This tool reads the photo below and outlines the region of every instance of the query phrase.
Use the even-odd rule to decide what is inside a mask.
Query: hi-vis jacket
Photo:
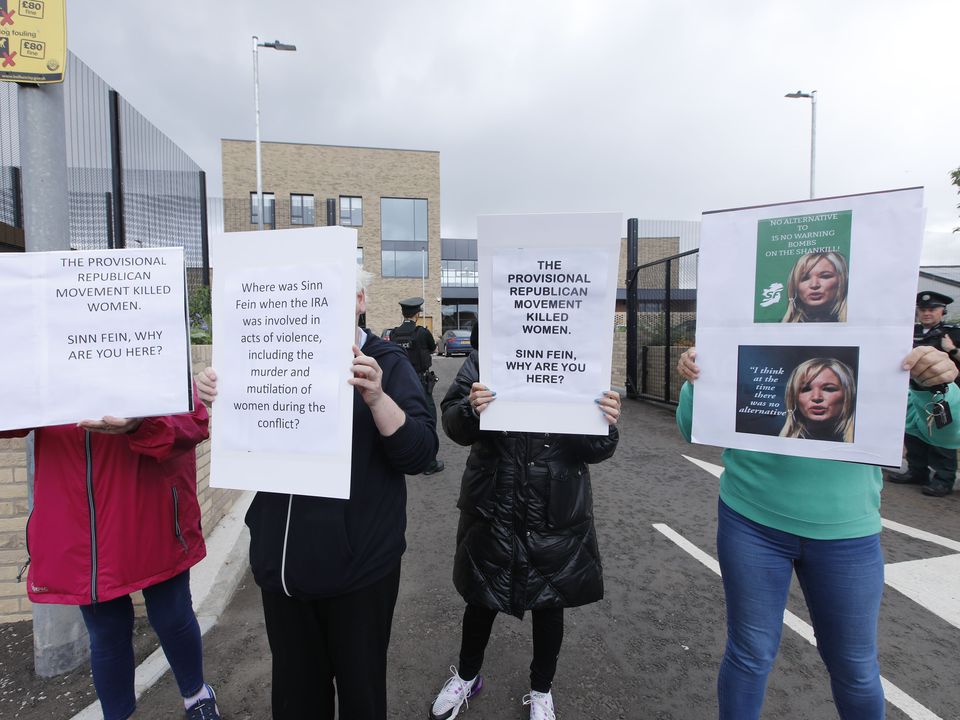
[[[196,490],[195,446],[208,436],[208,413],[195,394],[193,413],[144,419],[136,431],[121,436],[87,431],[70,424],[35,429],[34,507],[27,525],[27,551],[29,555],[28,594],[32,602],[80,605],[107,601],[169,579],[198,563],[205,555]],[[30,429],[1,432],[0,437],[23,437]]]

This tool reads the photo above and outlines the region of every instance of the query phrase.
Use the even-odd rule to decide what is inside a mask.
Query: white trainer
[[[523,705],[530,705],[530,712],[529,716],[530,720],[556,720],[556,718],[552,696],[550,692],[544,693],[531,690],[531,692],[523,697]]]
[[[460,677],[456,667],[450,666],[452,675],[446,682],[432,705],[430,717],[431,720],[453,720],[459,713],[461,709],[469,706],[469,699],[479,693],[483,686],[483,677],[479,675],[471,680],[465,680]]]

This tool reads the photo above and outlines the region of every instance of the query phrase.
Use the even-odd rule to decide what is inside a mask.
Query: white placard
[[[356,231],[338,226],[277,231],[221,234],[211,237],[211,257],[214,270],[212,305],[215,337],[213,363],[219,380],[212,435],[211,486],[340,498],[349,498],[354,390],[348,383],[353,356],[351,347],[356,340]]]
[[[0,307],[4,308],[4,321],[0,327],[0,342],[4,349],[4,372],[0,374],[0,429],[18,429],[70,423],[107,416],[140,417],[188,412],[192,407],[192,387],[182,248],[157,248],[101,251],[14,253],[0,255]]]
[[[698,278],[697,353],[702,373],[696,384],[692,433],[694,442],[781,454],[895,466],[900,464],[908,376],[900,364],[911,348],[917,275],[923,228],[922,188],[893,191],[708,213],[703,218]]]
[[[480,377],[498,395],[481,416],[481,429],[607,435],[609,428],[595,402],[603,391],[609,389],[622,215],[613,213],[544,215],[484,216],[478,219],[479,312],[480,316]]]

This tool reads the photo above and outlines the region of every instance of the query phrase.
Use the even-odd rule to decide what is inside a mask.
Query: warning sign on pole
[[[57,83],[64,81],[66,60],[66,27],[65,0],[0,0],[0,80],[24,83]]]

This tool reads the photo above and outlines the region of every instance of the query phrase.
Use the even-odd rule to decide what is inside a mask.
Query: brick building
[[[366,326],[378,333],[401,322],[398,300],[413,296],[424,296],[424,324],[437,335],[441,334],[440,235],[440,187],[439,152],[429,151],[266,142],[261,144],[262,184],[264,196],[263,226],[277,229],[337,224],[358,229],[358,260],[374,277],[368,296]],[[221,141],[224,203],[224,228],[226,232],[257,230],[259,209],[256,200],[255,142],[225,139]]]

